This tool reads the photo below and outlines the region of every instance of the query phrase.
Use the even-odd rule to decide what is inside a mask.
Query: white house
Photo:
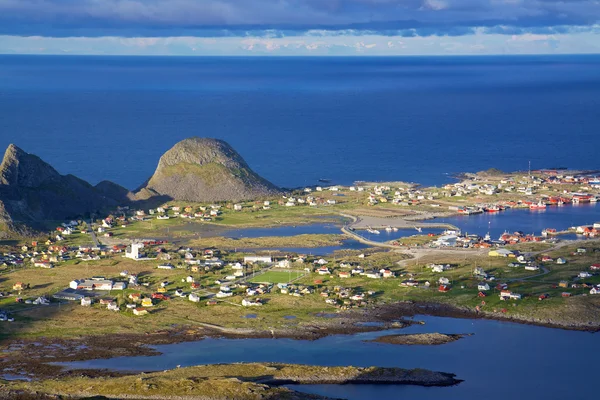
[[[262,304],[259,299],[255,301],[247,299],[243,299],[242,301],[242,305],[247,307],[254,306],[262,306]]]
[[[318,274],[321,275],[326,275],[330,274],[330,272],[328,268],[324,266],[317,269]]]
[[[85,297],[81,299],[81,306],[91,306],[92,302],[92,299],[89,297]]]
[[[448,285],[450,282],[451,281],[447,278],[445,277],[441,277],[438,279],[438,283],[441,285]]]
[[[600,294],[600,289],[599,287],[595,287],[590,290],[590,294]]]
[[[194,302],[198,302],[200,301],[200,297],[196,294],[194,293],[190,293],[188,297],[189,301]]]
[[[132,243],[131,245],[126,248],[125,257],[132,259],[139,259],[143,257],[143,256],[140,252],[140,250],[144,247],[144,243]]]
[[[488,284],[483,282],[478,284],[478,290],[481,291],[486,291],[490,290],[490,288]]]
[[[578,275],[579,278],[587,278],[592,277],[592,274],[588,273],[590,272],[584,271],[582,273],[581,271]]]
[[[263,263],[269,264],[273,262],[271,256],[245,256],[244,259],[244,264]]]

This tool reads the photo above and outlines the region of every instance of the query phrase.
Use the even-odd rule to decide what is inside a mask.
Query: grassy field
[[[347,236],[335,234],[305,234],[303,235],[281,237],[273,237],[243,238],[237,239],[221,237],[213,237],[191,240],[189,245],[203,247],[213,247],[221,249],[264,248],[287,248],[285,247],[312,248],[340,245],[343,239]]]
[[[294,270],[288,271],[268,271],[265,273],[249,279],[250,282],[261,283],[271,283],[275,284],[280,283],[287,283],[295,279],[303,277],[306,273],[304,271]]]

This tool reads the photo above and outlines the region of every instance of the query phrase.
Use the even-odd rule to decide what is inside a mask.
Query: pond
[[[425,321],[426,325],[416,325],[403,329],[347,335],[335,335],[312,341],[303,341],[287,339],[207,339],[197,342],[152,346],[163,354],[149,357],[126,357],[61,364],[73,368],[104,368],[116,370],[149,371],[204,364],[240,362],[279,362],[318,365],[342,365],[420,368],[456,373],[458,378],[466,381],[456,386],[443,388],[393,385],[298,385],[293,388],[301,391],[357,400],[377,398],[381,400],[405,398],[410,399],[476,399],[505,400],[508,395],[514,398],[549,399],[584,398],[584,385],[594,382],[596,376],[594,351],[598,343],[598,334],[570,331],[488,320],[474,320],[433,317],[415,317]],[[397,333],[421,333],[425,332],[460,333],[474,333],[474,335],[441,346],[407,346],[364,342],[379,336]]]

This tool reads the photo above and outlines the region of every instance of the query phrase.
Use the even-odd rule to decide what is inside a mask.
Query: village
[[[400,207],[409,204],[413,214],[399,214],[408,227],[418,218],[446,204],[446,213],[469,209],[486,212],[543,203],[550,207],[561,187],[561,202],[594,202],[600,182],[594,178],[563,176],[557,174],[531,178],[523,191],[525,181],[511,178],[498,179],[498,184],[461,182],[439,188],[420,188],[414,185],[375,185],[315,187],[302,189],[281,198],[242,203],[206,204],[167,203],[155,208],[143,209],[120,207],[101,219],[64,221],[47,237],[4,247],[0,260],[3,277],[0,320],[18,322],[20,313],[27,314],[30,307],[67,304],[136,316],[152,315],[169,304],[194,303],[200,316],[208,308],[259,308],[267,313],[273,304],[280,313],[283,304],[306,305],[310,312],[303,316],[309,320],[319,313],[369,307],[374,305],[406,300],[443,302],[489,313],[535,314],[543,302],[561,308],[569,298],[593,295],[600,293],[600,264],[596,262],[598,247],[595,241],[578,244],[558,240],[550,227],[539,236],[517,232],[504,234],[498,239],[447,229],[443,234],[413,235],[422,238],[416,245],[397,240],[359,250],[319,255],[307,248],[305,252],[267,251],[263,249],[237,251],[232,248],[202,247],[203,238],[167,237],[165,227],[175,231],[179,220],[197,220],[187,223],[214,225],[253,223],[263,213],[270,213],[258,223],[269,224],[276,218],[284,223],[295,223],[315,217],[368,210],[387,211],[382,205],[389,204]],[[582,235],[595,236],[600,224],[594,223],[570,230]],[[507,199],[503,194],[529,192],[538,199],[530,200],[526,197]],[[410,251],[429,251],[412,262]],[[474,203],[467,206],[452,206],[465,198]],[[64,270],[64,280],[57,280],[55,270]],[[162,234],[144,240],[140,235],[151,235],[159,230]],[[502,198],[478,203],[482,196]],[[291,314],[304,314],[293,307],[284,311]],[[457,248],[455,255],[436,251]],[[33,284],[29,279],[35,274],[35,280],[46,279]],[[313,211],[288,212],[302,208]],[[470,176],[470,182],[484,179]],[[298,299],[290,303],[283,298]]]

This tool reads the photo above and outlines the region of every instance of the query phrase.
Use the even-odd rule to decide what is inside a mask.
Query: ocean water
[[[432,317],[419,317],[426,325],[415,325],[405,329],[349,335],[335,335],[312,341],[303,341],[287,339],[206,339],[196,342],[155,346],[162,355],[146,357],[122,357],[110,359],[102,359],[60,364],[76,369],[86,368],[137,371],[161,370],[174,368],[178,365],[187,366],[217,363],[246,362],[278,362],[317,365],[341,365],[419,368],[455,373],[463,382],[456,386],[443,388],[393,385],[337,385],[293,386],[297,390],[353,400],[379,399],[384,400],[409,399],[436,400],[441,398],[455,400],[476,399],[505,400],[508,392],[517,399],[583,399],[587,397],[585,389],[578,389],[581,381],[594,381],[595,371],[589,349],[594,349],[598,341],[597,334],[547,328],[488,320],[472,320]],[[438,346],[405,346],[364,342],[382,335],[402,333],[428,333],[433,332],[475,334],[452,343]]]
[[[294,187],[315,183],[322,177],[344,185],[357,180],[402,180],[433,184],[449,182],[451,173],[496,168],[508,170],[526,169],[530,160],[534,168],[552,167],[599,168],[597,150],[600,140],[600,56],[339,58],[239,58],[0,56],[0,147],[13,143],[49,162],[62,173],[72,173],[95,184],[106,178],[133,190],[152,174],[161,154],[179,140],[195,135],[221,138],[233,145],[256,171],[279,186]]]

